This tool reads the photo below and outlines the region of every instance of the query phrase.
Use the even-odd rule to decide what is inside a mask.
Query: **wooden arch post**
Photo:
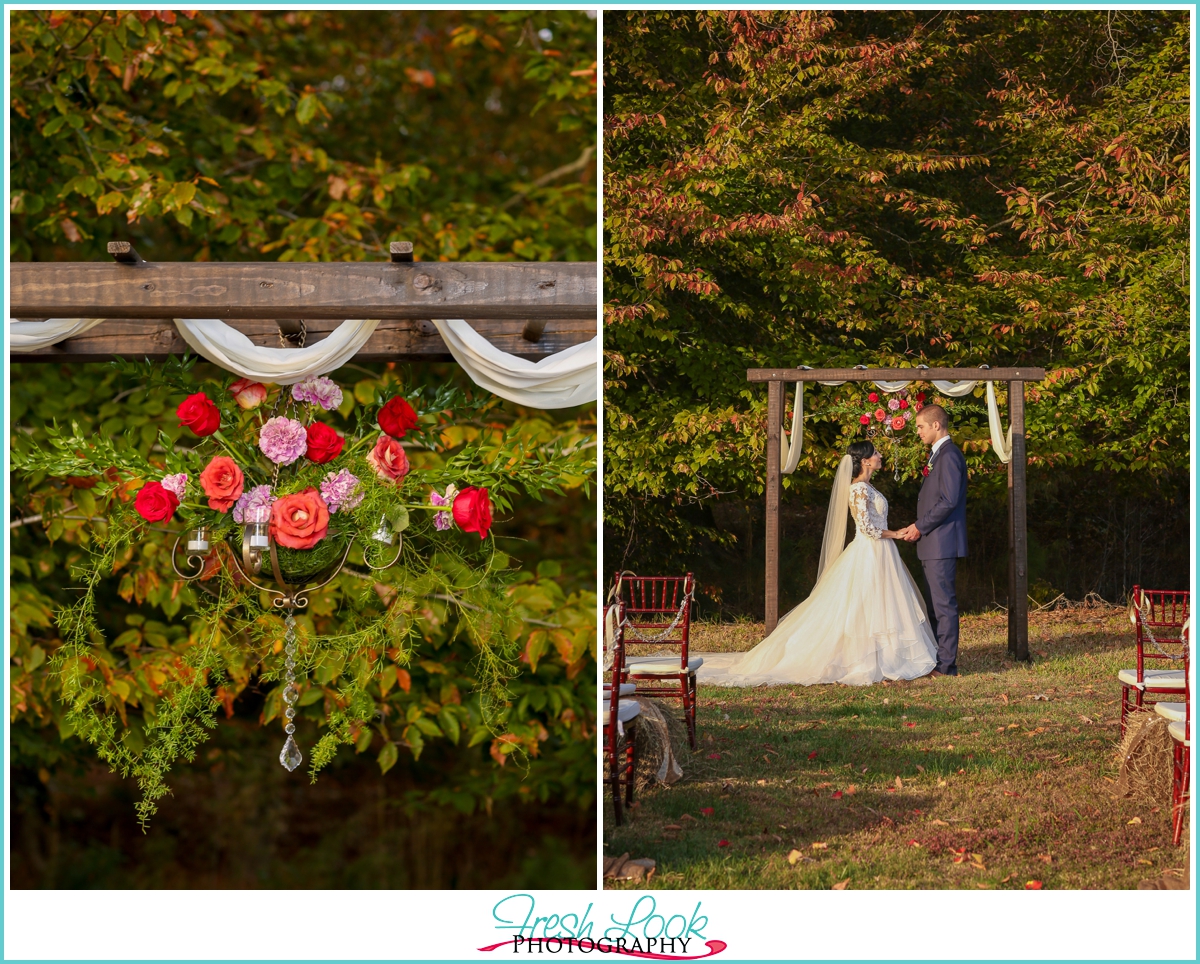
[[[776,628],[779,615],[779,555],[780,537],[779,514],[781,490],[780,434],[783,423],[785,382],[843,381],[864,382],[887,381],[991,381],[1008,382],[1010,420],[1012,428],[1012,453],[1008,466],[1009,518],[1009,577],[1008,650],[1013,659],[1028,660],[1028,586],[1026,512],[1026,459],[1024,383],[1044,380],[1045,370],[1040,368],[981,369],[977,368],[859,369],[748,369],[747,381],[768,383],[766,522],[765,632],[769,634]]]

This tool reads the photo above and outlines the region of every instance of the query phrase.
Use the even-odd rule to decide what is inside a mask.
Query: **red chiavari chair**
[[[635,684],[621,682],[624,672],[624,608],[619,602],[605,609],[604,617],[606,650],[612,658],[611,681],[604,684],[601,712],[606,775],[604,779],[606,784],[611,786],[616,825],[622,824],[624,807],[632,806],[636,763],[636,722],[641,712],[639,704],[631,698],[635,689]]]
[[[1182,695],[1187,687],[1186,672],[1171,665],[1183,659],[1186,647],[1179,634],[1190,614],[1190,594],[1186,591],[1146,590],[1134,585],[1130,605],[1130,618],[1136,629],[1136,667],[1119,671],[1118,677],[1122,687],[1121,710],[1121,734],[1125,732],[1128,713],[1145,708],[1145,699],[1159,700]]]

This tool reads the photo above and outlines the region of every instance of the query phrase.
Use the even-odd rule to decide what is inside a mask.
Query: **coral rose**
[[[203,391],[189,396],[180,405],[177,409],[177,415],[180,425],[185,426],[193,431],[197,436],[204,437],[211,435],[220,427],[220,413],[216,406],[209,400]]]
[[[138,493],[135,499],[135,509],[147,522],[158,522],[170,519],[179,504],[179,499],[171,492],[163,487],[160,482],[153,481],[146,483]]]
[[[251,410],[257,408],[267,398],[268,390],[264,384],[250,381],[249,379],[243,378],[230,385],[229,390],[238,406],[245,410]]]
[[[874,415],[876,420],[882,422],[886,417],[886,411],[882,408],[880,408],[875,411]]]
[[[344,444],[344,438],[331,427],[321,422],[314,422],[307,427],[307,445],[306,458],[318,464],[324,464],[336,458],[342,451]]]
[[[316,488],[310,487],[301,492],[281,497],[271,505],[270,534],[277,544],[294,549],[310,549],[327,535],[329,523],[329,513]]]
[[[904,428],[906,423],[905,419],[901,416],[896,416],[891,421],[891,426],[893,430],[899,430]]]
[[[409,470],[407,457],[400,443],[394,439],[385,434],[380,437],[372,451],[367,456],[367,460],[373,468],[377,476],[383,481],[400,483]]]
[[[487,488],[466,487],[456,496],[452,509],[454,521],[464,532],[477,532],[482,540],[486,536],[492,523],[492,508]]]
[[[232,459],[224,456],[218,456],[213,458],[200,475],[200,481],[203,491],[209,498],[209,507],[217,511],[228,512],[242,495],[244,486],[244,477],[242,471]]]

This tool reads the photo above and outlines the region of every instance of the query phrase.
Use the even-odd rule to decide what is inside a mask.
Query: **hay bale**
[[[1118,747],[1117,760],[1120,772],[1115,792],[1120,796],[1148,806],[1170,804],[1172,795],[1173,759],[1173,743],[1166,720],[1151,712],[1136,712],[1127,717],[1126,733]]]

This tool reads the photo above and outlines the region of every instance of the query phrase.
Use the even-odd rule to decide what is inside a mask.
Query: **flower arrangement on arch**
[[[196,383],[189,358],[161,365],[113,363],[128,378],[174,395],[153,434],[132,440],[70,427],[47,427],[41,441],[22,440],[13,448],[13,472],[86,482],[96,510],[72,578],[80,598],[55,616],[63,642],[53,658],[68,725],[114,768],[136,778],[143,793],[137,811],[144,822],[154,813],[173,762],[194,753],[228,694],[243,689],[249,672],[264,695],[263,721],[299,725],[313,776],[346,744],[360,745],[364,733],[378,727],[377,702],[423,640],[414,615],[434,608],[478,654],[469,668],[475,709],[448,709],[475,743],[507,733],[506,688],[523,650],[512,595],[517,574],[493,539],[496,517],[509,511],[517,494],[555,491],[585,483],[595,466],[588,446],[537,445],[486,414],[499,402],[446,385],[402,389],[390,373],[345,389],[326,376],[283,387],[224,376]],[[182,555],[204,545],[204,571],[168,590],[189,607],[189,634],[218,645],[192,645],[166,679],[155,677],[154,699],[136,740],[126,739],[125,716],[97,667],[95,647],[106,647],[106,615],[97,612],[97,586],[118,571],[134,550],[170,555],[174,543]],[[336,573],[311,603],[337,628],[317,633],[307,615],[292,621],[246,578],[237,560],[247,528],[266,529],[284,577],[300,587]],[[320,707],[288,700],[334,664],[343,681]],[[400,719],[397,738],[419,755],[422,735]]]

